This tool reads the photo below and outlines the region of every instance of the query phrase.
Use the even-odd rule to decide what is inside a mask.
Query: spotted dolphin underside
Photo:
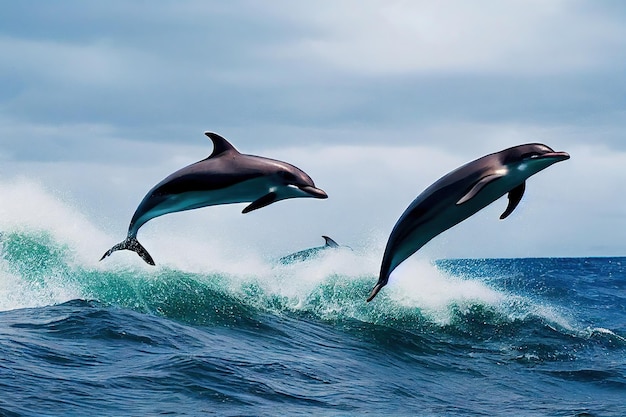
[[[204,132],[213,141],[213,152],[205,159],[178,170],[160,182],[147,193],[137,208],[130,222],[127,238],[122,242],[114,246],[102,256],[101,260],[118,250],[127,249],[135,252],[150,265],[154,265],[153,259],[137,239],[138,230],[147,222],[162,215],[216,205],[249,202],[242,212],[247,213],[284,199],[308,197],[327,199],[327,195],[323,190],[316,188],[314,182],[305,172],[294,166],[285,162],[258,156],[241,154],[224,138],[216,133]]]
[[[504,195],[508,193],[508,206],[499,219],[507,218],[514,210],[522,199],[526,186],[525,181],[531,176],[557,162],[569,159],[569,155],[564,152],[556,152],[544,144],[525,144],[506,149],[483,157],[462,166],[439,179],[418,196],[405,211],[394,226],[387,243],[383,257],[378,281],[366,301],[370,302],[388,281],[390,275],[396,267],[436,236],[471,216]]]

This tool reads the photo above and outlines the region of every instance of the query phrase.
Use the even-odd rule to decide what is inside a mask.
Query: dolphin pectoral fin
[[[266,206],[276,201],[277,194],[275,192],[271,192],[256,200],[249,205],[243,209],[242,214],[250,213],[249,212]]]
[[[147,263],[154,266],[155,262],[145,248],[139,243],[137,239],[133,237],[130,237],[119,243],[114,246],[105,253],[100,260],[101,261],[108,256],[109,256],[114,252],[120,250],[130,250],[135,252]]]
[[[456,205],[462,204],[468,201],[478,194],[484,187],[503,176],[503,174],[491,174],[481,178],[470,190],[470,191],[457,201]]]
[[[502,220],[509,216],[514,210],[518,205],[522,198],[525,190],[525,181],[523,183],[509,191],[508,196],[508,205],[506,209],[499,218]]]

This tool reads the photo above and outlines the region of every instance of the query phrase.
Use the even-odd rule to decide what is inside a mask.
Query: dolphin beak
[[[322,190],[318,188],[311,186],[306,185],[308,186],[298,186],[299,189],[311,195],[311,197],[322,199],[324,199],[328,198],[328,195]]]
[[[558,162],[566,160],[570,158],[570,155],[566,152],[551,152],[543,154],[539,157],[542,159],[552,159],[556,161],[554,162]]]

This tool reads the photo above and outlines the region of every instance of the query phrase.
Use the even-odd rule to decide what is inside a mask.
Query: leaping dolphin
[[[210,156],[175,172],[160,182],[147,193],[137,208],[130,222],[127,238],[122,242],[114,246],[103,255],[101,260],[118,250],[127,249],[135,252],[150,265],[155,264],[151,256],[137,240],[137,232],[145,223],[157,217],[171,213],[215,205],[248,202],[252,202],[243,209],[242,213],[247,213],[284,199],[306,197],[325,199],[327,195],[323,190],[316,188],[314,182],[305,172],[288,163],[259,156],[241,154],[224,138],[216,133],[204,132],[212,140],[214,149]]]
[[[508,193],[508,206],[499,219],[504,219],[511,214],[521,200],[525,190],[526,179],[557,162],[569,159],[569,153],[555,151],[543,144],[525,144],[506,149],[483,157],[468,163],[442,177],[420,194],[405,211],[394,226],[387,243],[382,262],[378,281],[367,300],[371,301],[388,281],[390,275],[395,268],[437,235],[466,219],[504,195]]]

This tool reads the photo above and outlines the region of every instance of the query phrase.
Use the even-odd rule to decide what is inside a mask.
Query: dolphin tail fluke
[[[100,260],[101,261],[105,258],[110,255],[114,252],[120,250],[130,250],[135,252],[147,263],[151,265],[155,265],[154,261],[151,256],[143,246],[139,242],[136,238],[132,237],[128,237],[128,238],[114,246],[105,253]]]
[[[374,298],[382,288],[384,285],[385,284],[377,283],[371,292],[368,298],[367,297],[367,302],[369,302],[373,300]]]

